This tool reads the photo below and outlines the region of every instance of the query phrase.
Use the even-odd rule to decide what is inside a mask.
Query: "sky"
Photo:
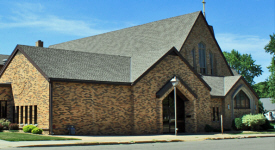
[[[16,0],[0,0],[0,54],[5,54],[10,55],[13,51],[17,44],[29,45],[34,46],[37,40],[42,40],[44,43],[44,47],[55,44],[99,34],[155,21],[199,11],[203,9],[202,0],[57,0],[24,0],[20,1]],[[270,40],[269,35],[275,33],[275,0],[205,0],[206,21],[214,27],[215,36],[222,50],[229,52],[233,49],[237,50],[242,54],[244,53],[251,54],[256,64],[261,65],[264,72],[261,76],[254,79],[256,83],[261,82],[266,80],[270,74],[267,68],[271,61],[271,55],[264,52],[264,47]]]

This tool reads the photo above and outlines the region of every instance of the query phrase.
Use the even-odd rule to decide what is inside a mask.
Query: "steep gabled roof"
[[[223,77],[213,76],[202,76],[203,80],[211,87],[211,93],[210,91],[211,96],[218,96],[222,97],[226,95],[233,87],[236,83],[242,77],[239,75],[237,76],[227,76]]]
[[[19,51],[24,54],[27,59],[38,69],[43,76],[49,80],[57,80],[61,79],[66,80],[98,81],[105,82],[113,82],[130,83],[130,66],[131,58],[124,56],[120,56],[101,54],[83,52],[68,50],[48,48],[28,46],[22,45],[18,45],[15,50],[12,57]],[[12,58],[10,58],[8,63],[10,62]],[[5,67],[3,71],[4,73]]]
[[[186,39],[189,33],[201,12],[197,12],[175,17],[141,25],[120,30],[98,35],[80,39],[62,43],[50,46],[50,48],[54,48],[71,50],[104,54],[126,56],[131,57],[131,82],[133,82],[157,61],[166,53],[173,47],[179,50]]]
[[[258,95],[257,94],[247,81],[246,81],[244,77],[240,75],[235,75],[237,76],[225,76],[221,77],[215,76],[202,76],[202,78],[211,88],[211,90],[210,95],[216,97],[224,97],[228,95],[228,94],[237,83],[241,80],[245,83],[245,84],[255,96],[259,99]]]

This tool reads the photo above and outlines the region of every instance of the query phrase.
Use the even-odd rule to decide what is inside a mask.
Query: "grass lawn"
[[[52,140],[79,140],[81,139],[71,138],[67,138],[55,137],[42,135],[38,135],[25,133],[7,132],[0,132],[0,140],[13,141],[35,141]]]

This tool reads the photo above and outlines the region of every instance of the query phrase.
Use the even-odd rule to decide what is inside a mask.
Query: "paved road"
[[[271,137],[267,138],[255,138],[239,139],[217,140],[196,141],[190,142],[165,143],[143,144],[120,145],[109,145],[91,146],[87,146],[55,147],[44,147],[22,148],[7,148],[6,150],[16,150],[20,149],[23,150],[27,149],[50,150],[56,150],[54,149],[63,150],[79,150],[77,149],[86,150],[90,149],[97,150],[135,150],[169,150],[178,149],[207,150],[211,150],[215,149],[222,150],[259,150],[263,149],[270,150],[275,150],[275,137]]]

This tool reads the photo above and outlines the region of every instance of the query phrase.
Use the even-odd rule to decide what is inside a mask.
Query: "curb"
[[[184,140],[154,140],[152,141],[138,141],[122,142],[96,142],[82,143],[78,143],[62,144],[53,144],[37,145],[33,145],[19,146],[16,147],[49,147],[66,146],[87,146],[92,145],[90,146],[95,145],[111,145],[128,144],[135,144],[152,143],[161,143],[178,142],[184,142]]]
[[[231,139],[237,139],[252,138],[258,138],[271,137],[275,137],[275,135],[270,135],[272,136],[243,136],[233,137],[229,137],[215,138],[205,138],[205,140],[216,140]]]

